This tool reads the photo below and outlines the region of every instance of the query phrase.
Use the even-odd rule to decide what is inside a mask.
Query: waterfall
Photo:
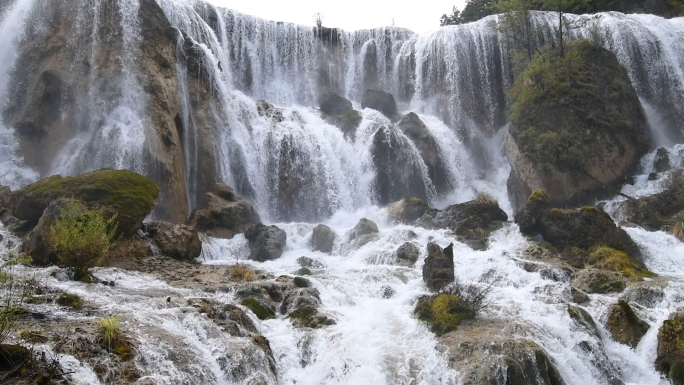
[[[426,293],[421,274],[427,243],[455,244],[456,276],[467,283],[492,270],[505,277],[493,290],[492,303],[481,319],[511,320],[516,335],[540,345],[558,365],[562,377],[569,384],[607,383],[616,378],[630,384],[665,384],[653,367],[659,324],[684,303],[680,295],[683,275],[672,266],[684,266],[682,244],[669,234],[632,228],[626,230],[644,251],[646,266],[663,277],[663,295],[655,304],[635,310],[652,327],[635,350],[615,342],[601,324],[616,296],[594,294],[585,308],[599,324],[597,335],[578,329],[566,310],[570,281],[562,270],[557,281],[523,268],[530,243],[512,222],[492,234],[488,250],[476,251],[462,243],[450,232],[392,223],[382,205],[397,196],[418,195],[437,208],[473,199],[481,192],[494,197],[510,217],[513,213],[505,185],[511,169],[504,152],[513,70],[497,16],[420,35],[402,28],[386,27],[352,32],[269,21],[195,0],[13,0],[3,9],[0,18],[0,184],[16,189],[52,174],[70,175],[105,167],[130,169],[152,177],[163,187],[158,215],[185,221],[216,183],[225,183],[253,202],[265,223],[275,223],[287,232],[287,246],[281,258],[263,263],[248,261],[247,240],[240,234],[229,240],[205,238],[202,262],[209,266],[243,262],[269,276],[291,275],[300,268],[299,257],[308,256],[321,265],[309,279],[320,294],[322,307],[338,324],[315,330],[297,328],[285,317],[262,321],[250,315],[262,335],[268,338],[276,361],[277,377],[268,374],[268,359],[244,338],[229,336],[184,300],[198,296],[224,305],[240,302],[231,291],[175,288],[149,275],[110,268],[95,269],[96,276],[117,286],[91,285],[64,280],[56,269],[20,268],[27,274],[40,274],[49,287],[78,294],[98,307],[121,315],[139,344],[136,364],[145,380],[159,384],[249,383],[284,384],[457,384],[463,381],[439,340],[412,314],[416,299]],[[684,166],[684,18],[664,19],[656,16],[603,13],[583,16],[568,15],[571,39],[591,39],[614,53],[627,71],[646,112],[655,145],[667,147],[672,168]],[[318,109],[318,98],[330,91],[348,98],[360,117],[355,129],[344,131]],[[434,141],[432,151],[443,166],[442,184],[435,180],[417,142],[401,128],[401,118],[414,112]],[[390,117],[361,105],[367,88],[379,88],[394,95],[401,117]],[[379,239],[356,249],[345,242],[345,236],[363,216],[379,223]],[[637,197],[660,191],[657,183],[649,180],[655,153],[645,156],[634,185],[625,187],[623,193]],[[311,231],[318,222],[328,225],[338,234],[332,255],[310,251]],[[393,265],[394,251],[409,239],[420,247],[421,256],[414,267]],[[61,361],[75,374],[74,383],[97,384],[95,370],[66,354]],[[551,40],[548,27],[556,24],[556,14],[533,12],[533,23]],[[5,260],[19,242],[2,229],[0,254]],[[620,198],[606,202],[606,209],[618,221]],[[81,315],[58,313],[67,319]]]

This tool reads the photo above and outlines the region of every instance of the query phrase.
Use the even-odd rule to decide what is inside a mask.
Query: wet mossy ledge
[[[655,363],[656,369],[661,372],[671,380],[674,385],[684,385],[684,313],[675,313],[669,319],[664,321],[658,333],[658,338],[657,357]]]
[[[521,207],[534,189],[544,188],[552,205],[558,207],[591,203],[595,198],[614,195],[618,186],[634,173],[640,159],[650,148],[650,136],[644,112],[625,68],[621,66],[614,54],[588,41],[568,42],[565,56],[560,56],[557,49],[547,48],[531,61],[526,71],[517,78],[511,90],[512,103],[510,117],[511,123],[505,151],[513,167],[508,182],[513,207]]]
[[[415,315],[422,321],[426,322],[432,332],[439,336],[454,331],[463,320],[471,319],[475,317],[475,312],[459,295],[450,293],[440,293],[433,295],[420,297],[415,308]]]
[[[20,190],[11,193],[6,210],[21,221],[26,221],[26,226],[31,228],[37,224],[45,209],[54,201],[60,198],[69,198],[77,200],[89,207],[103,207],[108,217],[117,214],[118,231],[125,235],[131,235],[136,232],[144,220],[154,207],[155,199],[160,195],[160,189],[153,180],[132,171],[103,169],[89,173],[67,177],[53,176],[38,181]]]

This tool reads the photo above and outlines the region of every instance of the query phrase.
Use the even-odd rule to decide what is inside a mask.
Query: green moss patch
[[[589,262],[596,268],[617,272],[628,278],[635,278],[652,277],[656,275],[644,268],[643,265],[630,258],[628,254],[622,251],[607,247],[601,246],[592,249],[589,254]]]
[[[63,293],[57,299],[56,303],[61,306],[70,307],[76,309],[80,309],[83,305],[83,300],[78,296],[73,294]]]
[[[275,314],[272,310],[265,306],[257,300],[252,298],[247,298],[242,300],[241,304],[249,309],[261,320],[271,319],[276,318]]]
[[[297,321],[298,324],[305,327],[311,327],[311,325],[314,320],[317,313],[316,309],[310,306],[305,306],[295,310],[288,315],[288,318]]]
[[[443,293],[431,296],[424,296],[419,299],[416,307],[415,312],[419,319],[425,322],[429,325],[431,331],[438,335],[441,335],[449,332],[455,330],[462,320],[474,318],[474,312],[470,308],[466,306],[458,295]]]

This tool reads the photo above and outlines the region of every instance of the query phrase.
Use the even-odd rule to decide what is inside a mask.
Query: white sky
[[[218,6],[237,10],[243,13],[260,17],[268,20],[289,22],[306,25],[313,25],[313,15],[318,12],[323,14],[323,26],[338,27],[349,31],[390,25],[390,21],[394,19],[396,27],[404,27],[419,33],[435,30],[439,27],[439,20],[442,14],[449,13],[455,4],[462,11],[465,0],[338,0],[325,0],[319,1],[299,0],[206,0]]]

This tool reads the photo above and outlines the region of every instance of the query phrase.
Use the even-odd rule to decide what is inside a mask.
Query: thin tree
[[[320,12],[318,12],[313,15],[313,19],[316,27],[320,29],[321,28],[323,27],[323,23],[324,15]]]

